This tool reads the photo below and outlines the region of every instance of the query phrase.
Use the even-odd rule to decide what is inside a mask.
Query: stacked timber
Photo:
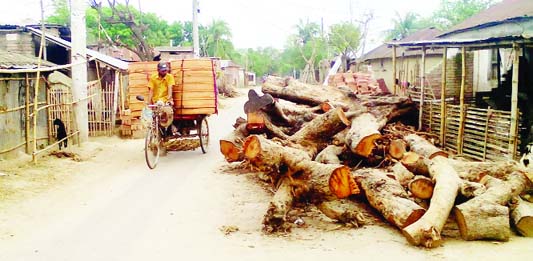
[[[228,162],[242,162],[241,166],[260,173],[259,177],[272,186],[274,193],[263,219],[263,229],[266,233],[285,232],[303,221],[292,208],[302,204],[314,205],[325,215],[333,220],[358,227],[367,224],[367,213],[359,205],[368,203],[381,217],[402,232],[408,242],[414,245],[432,248],[443,244],[443,227],[454,216],[463,240],[494,240],[507,241],[513,229],[512,223],[520,235],[531,236],[533,231],[531,205],[519,199],[533,186],[522,166],[513,161],[493,162],[473,162],[456,159],[435,145],[439,139],[432,134],[416,131],[414,127],[402,124],[402,120],[413,116],[414,103],[406,98],[383,94],[377,95],[362,95],[344,87],[309,85],[294,80],[269,77],[262,87],[263,96],[250,89],[244,109],[248,116],[254,115],[253,123],[242,118],[237,119],[232,132],[220,140],[220,150]]]
[[[173,88],[173,93],[174,109],[176,114],[184,115],[193,114],[204,114],[208,115],[217,113],[217,98],[216,79],[214,65],[212,59],[184,59],[170,62],[171,74],[174,76],[176,85]]]
[[[157,72],[157,66],[158,62],[135,62],[129,63],[128,70],[128,79],[129,79],[127,95],[127,103],[126,105],[129,109],[133,118],[140,118],[142,110],[145,106],[144,102],[136,99],[136,95],[141,95],[147,98],[149,93],[148,83],[151,75]]]
[[[209,115],[217,112],[217,90],[216,86],[214,65],[212,59],[184,59],[170,61],[170,74],[174,76],[175,84],[173,88],[174,114],[179,115],[204,114]],[[140,118],[142,111],[145,107],[145,102],[137,100],[138,94],[148,98],[149,92],[148,87],[150,76],[157,73],[157,64],[160,62],[138,62],[130,63],[128,71],[129,76],[129,80],[126,105],[128,109],[128,116],[124,115],[125,120],[121,127],[121,134],[127,137],[129,132],[132,137],[143,137],[144,130]]]

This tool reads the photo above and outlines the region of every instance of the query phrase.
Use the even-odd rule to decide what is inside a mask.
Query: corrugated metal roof
[[[38,62],[39,62],[37,57],[30,56],[21,54],[0,49],[0,69],[33,69],[37,68]],[[41,62],[41,67],[52,67],[56,65],[43,59]]]
[[[416,41],[427,40],[433,40],[438,35],[442,32],[437,29],[432,27],[430,28],[422,29],[410,35],[399,41],[394,41],[397,43]],[[392,58],[392,49],[386,44],[381,45],[367,53],[360,59],[364,61],[372,59],[388,58]],[[416,52],[407,50],[402,51],[404,52],[399,51],[396,56],[409,56],[420,55],[420,52]],[[428,50],[426,53],[427,55],[438,54],[442,54],[442,50]]]
[[[86,49],[86,54],[90,57],[94,58],[106,64],[121,70],[128,70],[128,63],[112,57],[92,50],[90,49]],[[68,49],[71,49],[71,43],[63,39],[45,34],[46,39]],[[41,30],[29,27],[27,27],[28,30],[36,35],[41,36]]]
[[[460,32],[465,30],[487,25],[488,24],[492,24],[503,23],[514,18],[527,17],[533,17],[533,0],[503,0],[503,1],[490,7],[466,20],[440,35],[439,37],[443,37],[456,32]]]

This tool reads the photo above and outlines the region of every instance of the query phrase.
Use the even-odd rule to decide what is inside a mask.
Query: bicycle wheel
[[[156,166],[158,162],[160,153],[160,136],[157,129],[152,127],[148,128],[145,140],[145,156],[146,162],[148,166],[150,169],[154,169]]]
[[[198,129],[198,134],[202,151],[204,154],[208,151],[207,150],[209,143],[209,128],[207,118],[208,117],[204,116],[199,120]]]

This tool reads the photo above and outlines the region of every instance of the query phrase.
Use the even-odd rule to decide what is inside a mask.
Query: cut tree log
[[[411,152],[406,152],[400,162],[410,171],[416,175],[429,176],[429,172],[428,167],[425,162],[423,157],[416,153],[409,151]]]
[[[510,204],[512,221],[514,226],[520,235],[528,237],[533,237],[533,203],[522,200],[520,197],[513,197]]]
[[[339,159],[339,155],[343,153],[344,149],[345,149],[344,146],[328,145],[327,147],[320,152],[319,152],[315,158],[315,161],[326,164],[341,164],[341,160]]]
[[[414,177],[415,175],[406,168],[401,162],[396,162],[391,168],[391,172],[386,175],[391,176],[396,180],[403,186],[401,187],[407,188],[409,183]]]
[[[457,172],[461,178],[469,181],[478,182],[486,175],[501,179],[506,179],[512,173],[516,171],[521,171],[522,169],[519,164],[515,161],[507,161],[485,162],[470,162],[458,160],[450,160],[449,162]]]
[[[317,203],[317,208],[325,215],[329,218],[345,224],[350,224],[355,227],[359,227],[363,225],[367,222],[365,216],[360,210],[356,203],[350,200],[344,199],[338,199],[330,201],[324,201],[318,204]]]
[[[359,184],[371,206],[380,212],[387,221],[401,229],[415,222],[424,215],[425,210],[410,199],[407,193],[398,181],[388,177],[386,173],[378,169],[359,169],[353,172],[355,180]]]
[[[272,96],[268,94],[260,96],[259,96],[255,90],[251,89],[248,92],[248,101],[246,101],[243,107],[245,113],[249,113],[258,111],[265,108],[269,105],[273,104],[274,100]]]
[[[441,232],[453,207],[455,199],[458,193],[461,181],[455,170],[450,165],[447,158],[442,156],[435,156],[428,164],[429,172],[432,179],[435,183],[433,194],[430,202],[430,206],[426,212],[419,220],[403,229],[402,232],[409,242],[413,245],[418,246],[422,245],[428,248],[433,248],[442,244]]]
[[[430,178],[423,176],[417,175],[408,183],[408,187],[410,192],[412,193],[412,195],[420,199],[429,199],[431,198],[433,194],[434,186],[433,182]]]
[[[393,158],[399,160],[401,160],[403,157],[404,153],[406,153],[406,146],[404,141],[400,139],[393,139],[395,140],[391,140],[389,146],[389,155]]]
[[[263,93],[272,95],[273,97],[282,99],[296,103],[308,105],[313,107],[327,102],[331,103],[336,107],[348,107],[338,102],[349,99],[345,93],[340,91],[336,88],[329,87],[325,87],[317,85],[294,84],[292,81],[289,86],[283,87],[268,81],[262,84],[262,91]]]
[[[310,155],[302,150],[280,145],[263,137],[255,135],[251,135],[244,142],[243,149],[245,157],[252,165],[260,170],[265,170],[269,171],[273,174],[280,174],[283,176],[287,176],[291,179],[300,179],[308,182],[310,189],[317,198],[324,199],[344,198],[354,194],[359,194],[359,189],[350,173],[350,169],[347,166],[335,164],[323,164],[318,162],[312,161]]]
[[[258,135],[250,135],[245,139],[243,146],[244,157],[256,168],[261,171],[276,173],[280,173],[280,168],[289,161],[309,161],[313,158],[307,152],[302,150],[284,146]]]
[[[454,211],[461,235],[464,240],[476,240],[487,239],[504,241],[508,241],[511,232],[509,218],[509,210],[506,205],[513,196],[517,196],[529,186],[529,181],[524,173],[516,171],[510,174],[505,182],[491,176],[485,176],[481,181],[487,188],[486,192],[470,200],[455,207]]]
[[[382,120],[378,120],[373,114],[369,113],[364,113],[352,119],[351,127],[346,136],[346,144],[351,151],[355,154],[367,158],[371,154],[375,146],[374,142],[381,137],[380,129],[387,123]]]
[[[477,182],[474,182],[463,180],[460,190],[461,195],[462,195],[467,198],[471,198],[476,197],[486,192],[486,188],[484,185]]]
[[[241,123],[240,125],[224,138],[220,139],[219,144],[220,142],[220,152],[225,156],[226,161],[231,162],[241,161],[244,159],[244,155],[242,151],[242,145],[245,138],[249,135],[246,127],[246,123]]]
[[[290,230],[290,224],[285,222],[287,218],[287,214],[291,207],[294,201],[294,198],[292,192],[291,182],[289,178],[282,178],[280,184],[275,193],[269,204],[268,210],[263,219],[263,231],[266,233],[271,233],[279,231],[286,231]]]
[[[449,154],[445,152],[438,148],[433,144],[427,140],[415,134],[410,134],[406,136],[405,135],[404,140],[408,143],[411,152],[414,152],[426,158],[431,159],[437,156],[442,156],[447,158]]]
[[[350,121],[346,117],[342,109],[340,108],[336,108],[317,117],[307,124],[301,129],[290,137],[289,140],[296,143],[300,144],[304,146],[315,146],[320,143],[329,141],[333,136],[350,125]]]

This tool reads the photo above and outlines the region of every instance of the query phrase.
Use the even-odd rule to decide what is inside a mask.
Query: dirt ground
[[[143,140],[122,139],[117,137],[92,138],[80,147],[71,145],[67,151],[72,153],[70,157],[44,156],[34,165],[28,155],[20,155],[15,159],[0,161],[0,260],[177,260],[183,257],[205,260],[259,260],[304,258],[308,260],[324,260],[337,257],[407,260],[530,260],[533,256],[533,239],[514,236],[507,242],[474,241],[468,242],[461,240],[453,224],[445,230],[444,246],[434,249],[427,249],[410,246],[398,229],[377,218],[360,228],[346,227],[333,222],[312,207],[303,208],[295,214],[306,223],[302,226],[295,226],[290,233],[266,235],[261,231],[261,221],[272,194],[271,188],[258,180],[256,174],[242,169],[236,164],[227,164],[219,152],[218,139],[231,131],[236,117],[243,116],[242,107],[246,99],[246,90],[241,90],[241,97],[220,99],[220,113],[210,117],[210,151],[204,155],[198,150],[186,152],[170,152],[155,170],[149,170],[144,162]]]

